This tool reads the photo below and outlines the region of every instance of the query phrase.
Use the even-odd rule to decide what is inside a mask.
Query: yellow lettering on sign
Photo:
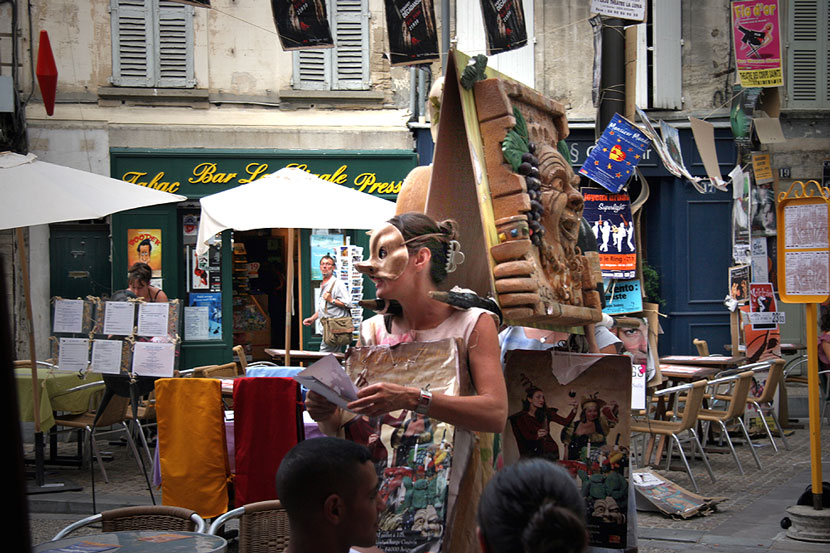
[[[195,176],[187,180],[191,183],[206,183],[225,184],[237,177],[237,173],[227,173],[217,172],[217,164],[213,162],[207,162],[197,165],[193,170],[193,175]]]
[[[344,164],[333,173],[329,174],[313,174],[322,180],[323,180],[337,184],[344,184],[348,177],[347,171],[349,166]],[[291,163],[285,166],[291,168],[297,168],[307,172],[311,173],[307,164]]]
[[[123,175],[123,180],[130,183],[154,189],[171,193],[177,192],[180,186],[179,181],[170,182],[162,180],[164,176],[164,172],[159,172],[149,181],[144,181],[138,180],[147,175],[149,173],[143,172],[128,172]]]
[[[248,183],[258,179],[268,168],[268,164],[262,163],[255,163],[255,162],[247,165],[245,169],[249,176],[249,178],[245,179],[244,178],[239,180],[239,183],[242,184]]]
[[[372,194],[374,193],[381,194],[397,194],[400,190],[403,181],[382,182],[378,182],[375,173],[362,173],[356,177],[354,183],[358,190]]]

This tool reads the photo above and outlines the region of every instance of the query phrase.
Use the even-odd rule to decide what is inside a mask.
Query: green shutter
[[[830,64],[827,53],[830,42],[830,12],[826,0],[791,0],[790,8],[788,12],[788,41],[786,75],[787,106],[791,108],[813,109],[830,108],[830,82]]]

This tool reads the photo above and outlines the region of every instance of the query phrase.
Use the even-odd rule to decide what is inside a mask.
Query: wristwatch
[[[422,415],[426,415],[429,409],[431,403],[432,397],[432,393],[426,388],[421,388],[418,403],[415,409],[415,412]]]

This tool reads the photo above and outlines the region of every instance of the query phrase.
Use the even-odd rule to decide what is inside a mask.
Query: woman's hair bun
[[[522,532],[521,539],[524,553],[547,553],[551,552],[564,553],[578,553],[583,551],[587,545],[587,536],[584,526],[584,522],[571,510],[558,505],[551,501],[545,501],[530,518]]]

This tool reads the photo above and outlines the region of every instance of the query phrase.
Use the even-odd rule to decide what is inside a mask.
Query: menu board
[[[828,201],[821,195],[811,195],[805,194],[788,197],[781,200],[778,207],[779,223],[778,241],[779,249],[779,291],[781,300],[790,303],[816,303],[824,301],[830,296],[830,234],[828,234]]]

